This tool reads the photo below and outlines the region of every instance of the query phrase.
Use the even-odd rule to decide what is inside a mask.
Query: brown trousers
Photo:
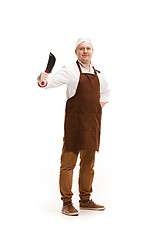
[[[61,197],[64,203],[71,201],[73,193],[71,192],[72,187],[73,171],[77,161],[78,154],[80,153],[80,159],[79,182],[79,195],[81,200],[85,200],[89,199],[92,191],[92,184],[94,175],[94,171],[95,155],[95,151],[85,150],[70,152],[65,152],[64,149],[64,142],[63,146],[61,158],[60,174],[59,181]]]

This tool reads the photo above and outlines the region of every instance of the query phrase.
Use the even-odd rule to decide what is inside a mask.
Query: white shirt
[[[44,87],[45,89],[58,87],[64,84],[68,85],[67,86],[66,95],[67,99],[68,99],[75,95],[79,80],[80,74],[80,72],[76,62],[66,67],[61,67],[63,68],[59,71],[53,74],[49,74],[47,79],[48,83],[46,87]],[[99,73],[97,72],[100,84],[100,102],[107,102],[109,101],[109,97],[110,91],[109,86],[102,72]],[[90,64],[90,71],[79,61],[82,72],[83,73],[87,73],[94,74],[94,71],[92,67],[92,64]]]

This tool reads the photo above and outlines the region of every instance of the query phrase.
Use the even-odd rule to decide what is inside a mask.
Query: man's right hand
[[[45,87],[46,86],[48,82],[47,83],[48,73],[44,72],[42,72],[37,78],[38,85],[41,87]]]

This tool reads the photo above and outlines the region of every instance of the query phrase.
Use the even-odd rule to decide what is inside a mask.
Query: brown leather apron
[[[99,151],[100,138],[101,126],[101,119],[102,109],[100,103],[100,85],[96,70],[93,68],[95,74],[86,73],[82,73],[81,69],[77,60],[77,64],[80,72],[80,76],[79,81],[75,95],[67,100],[66,105],[65,113],[64,130],[64,151],[90,150]]]

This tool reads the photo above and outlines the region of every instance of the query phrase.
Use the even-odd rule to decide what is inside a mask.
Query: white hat
[[[76,43],[76,49],[80,43],[85,42],[90,43],[92,46],[92,43],[90,39],[88,38],[79,38]]]

